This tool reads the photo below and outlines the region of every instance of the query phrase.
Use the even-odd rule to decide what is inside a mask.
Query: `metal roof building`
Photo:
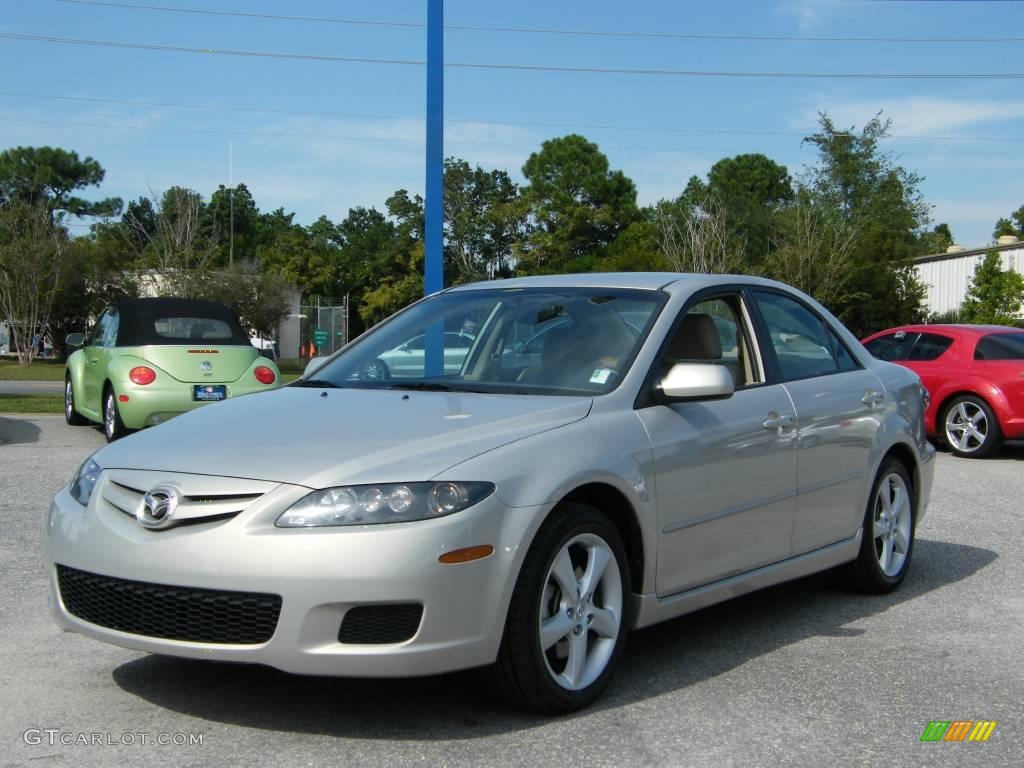
[[[1003,270],[1011,269],[1024,274],[1024,243],[1013,237],[1000,237],[997,244],[974,249],[965,249],[961,246],[953,245],[944,253],[919,257],[914,260],[918,278],[926,288],[925,302],[928,314],[936,313],[940,314],[959,309],[965,298],[977,265],[982,261],[987,253],[994,250],[1000,254]]]

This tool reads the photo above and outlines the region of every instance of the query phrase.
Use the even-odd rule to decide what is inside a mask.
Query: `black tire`
[[[512,596],[497,661],[486,671],[492,689],[513,706],[549,715],[565,714],[585,707],[598,698],[610,681],[624,649],[629,626],[631,590],[628,559],[618,531],[605,515],[591,506],[578,503],[566,503],[556,510],[540,529],[526,556]],[[578,607],[565,622],[573,625],[562,639],[545,650],[541,639],[541,612],[553,608],[548,621],[562,616],[566,599],[550,579],[557,558],[565,553],[589,553],[587,543],[601,547],[602,543],[613,556],[616,571],[610,558],[603,576],[588,595],[578,594],[570,600]],[[581,670],[581,687],[574,690],[567,688],[571,651],[560,661],[558,656],[562,647],[572,647],[570,634],[583,639],[584,657],[595,662]],[[609,607],[616,603],[616,587],[621,598],[620,616],[614,638],[601,634],[590,610],[610,616]],[[577,568],[575,555],[572,572],[580,585],[586,582],[582,560]],[[560,674],[555,667],[564,664]]]
[[[80,414],[75,409],[75,404],[73,386],[70,376],[67,376],[65,380],[65,416],[67,424],[73,426],[82,426],[88,424],[89,420]]]
[[[121,418],[113,388],[108,384],[104,391],[103,404],[103,421],[104,433],[108,443],[110,443],[127,435],[131,432],[125,426]]]
[[[364,381],[383,383],[390,381],[391,376],[389,368],[383,360],[376,359],[363,364],[360,368],[358,374],[359,380]]]
[[[937,430],[942,440],[955,455],[965,458],[983,458],[988,457],[999,451],[1002,446],[1004,439],[998,420],[993,410],[982,398],[972,395],[963,395],[955,398],[944,408],[940,418]],[[964,423],[963,419],[957,417],[958,411],[972,417],[979,414],[983,417],[979,426],[983,426],[981,440],[976,436],[979,431],[975,428],[975,435],[965,435],[961,432],[959,445],[951,435],[951,431],[947,423],[951,418],[958,423]]]
[[[875,478],[864,517],[862,541],[857,558],[836,570],[841,582],[857,591],[872,594],[883,594],[893,591],[902,583],[911,565],[916,526],[916,508],[917,496],[911,479],[904,465],[893,457],[887,457],[883,462]],[[899,523],[888,524],[886,512],[882,499],[883,487],[892,500],[894,488],[898,488],[901,483],[906,492],[906,505],[899,517]],[[889,531],[888,544],[894,552],[893,558],[899,554],[899,535],[902,531],[905,542],[901,560],[898,565],[891,561],[888,571],[882,564],[887,535],[876,536],[876,519],[882,528]],[[904,526],[903,515],[907,516]]]

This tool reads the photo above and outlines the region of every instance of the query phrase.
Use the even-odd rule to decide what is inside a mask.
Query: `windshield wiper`
[[[311,379],[307,380],[299,380],[292,383],[288,386],[299,387],[328,388],[339,388],[337,385],[327,380],[321,379]]]
[[[452,384],[447,384],[439,382],[424,381],[412,382],[393,383],[387,388],[399,390],[429,391],[446,392],[483,392],[483,390]]]

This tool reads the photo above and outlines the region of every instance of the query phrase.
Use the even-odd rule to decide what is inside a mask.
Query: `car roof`
[[[477,282],[453,287],[447,291],[522,288],[566,288],[570,287],[589,288],[613,288],[658,290],[695,289],[726,284],[744,284],[788,288],[783,284],[771,280],[743,275],[658,272],[645,272],[605,273],[592,273],[543,275]]]
[[[926,333],[944,332],[973,337],[987,335],[993,333],[1024,333],[1024,329],[1009,326],[993,325],[949,324],[910,324],[901,326],[897,326],[871,334],[866,339],[900,331],[907,332]]]

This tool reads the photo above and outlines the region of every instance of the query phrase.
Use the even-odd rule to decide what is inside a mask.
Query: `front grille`
[[[57,573],[61,600],[69,613],[89,623],[128,633],[150,637],[193,642],[248,645],[264,643],[272,637],[278,621],[282,600],[278,595],[190,588],[126,580],[90,573],[57,564]]]
[[[419,627],[423,611],[422,604],[386,604],[378,605],[355,606],[347,611],[339,629],[338,639],[340,643],[351,644],[384,644],[405,642],[415,635]]]

